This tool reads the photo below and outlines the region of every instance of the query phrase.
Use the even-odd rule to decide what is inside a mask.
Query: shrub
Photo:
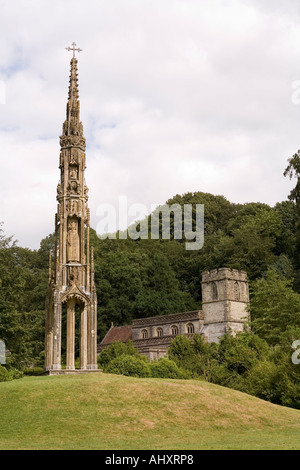
[[[190,372],[195,376],[199,376],[198,371],[199,362],[192,343],[188,338],[183,335],[179,335],[172,340],[171,345],[168,350],[168,355],[169,359],[175,362],[179,368],[183,369]]]
[[[277,383],[278,379],[279,367],[274,362],[266,361],[259,362],[249,371],[245,380],[247,393],[251,394],[259,398],[276,403],[281,404],[281,400],[280,393],[278,393],[278,385]]]
[[[168,354],[171,359],[183,361],[193,355],[193,348],[190,340],[183,335],[178,335],[172,340],[171,345],[168,350]]]
[[[27,376],[39,376],[44,374],[45,372],[43,367],[31,367],[33,368],[28,368],[24,369],[23,373]]]
[[[269,344],[273,345],[280,344],[280,336],[291,326],[300,328],[300,294],[295,292],[292,287],[292,281],[283,278],[273,270],[269,269],[264,277],[260,278],[253,282],[252,288],[253,292],[250,303],[252,323],[252,328],[258,335],[266,340]]]
[[[105,370],[109,363],[114,359],[122,355],[129,355],[141,358],[139,353],[137,349],[133,345],[132,341],[128,341],[126,344],[120,341],[116,341],[104,349],[100,354],[98,358],[98,362],[101,367]]]
[[[155,362],[150,363],[150,368],[151,376],[155,378],[163,378],[182,379],[190,378],[190,374],[177,366],[176,362],[166,358],[162,358]]]
[[[150,377],[150,370],[149,363],[139,357],[134,356],[126,354],[123,354],[110,361],[110,362],[105,369],[105,372],[110,373],[119,374],[127,376],[142,377]]]
[[[224,335],[221,339],[218,348],[219,361],[225,365],[228,371],[238,373],[236,374],[242,375],[251,369],[258,360],[258,353],[256,349],[251,345],[249,345],[247,340],[249,335],[248,333],[242,333],[244,334],[239,334],[235,337],[228,335]]]
[[[8,369],[0,365],[0,382],[4,382],[9,381],[16,379],[22,378],[23,377],[23,373],[22,372],[15,369]]]

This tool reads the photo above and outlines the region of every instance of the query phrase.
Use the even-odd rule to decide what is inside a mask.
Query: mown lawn
[[[300,411],[274,405],[239,392],[197,380],[143,379],[106,374],[88,374],[76,376],[59,376],[27,377],[11,382],[0,383],[0,449],[47,449],[160,450],[235,449],[300,449]]]

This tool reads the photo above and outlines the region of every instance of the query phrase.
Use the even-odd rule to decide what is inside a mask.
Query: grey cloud
[[[0,49],[0,79],[6,82],[7,102],[0,106],[0,127],[3,153],[0,157],[1,175],[5,174],[5,182],[0,189],[1,208],[0,220],[4,220],[7,234],[14,233],[20,243],[37,248],[40,239],[53,231],[54,213],[56,209],[55,192],[58,178],[59,136],[65,115],[70,57],[65,49],[74,39],[83,50],[79,57],[79,79],[82,119],[88,143],[86,180],[89,187],[92,224],[96,225],[96,207],[102,202],[117,204],[120,194],[126,194],[130,203],[161,204],[177,193],[200,190],[223,195],[235,202],[260,201],[273,204],[286,198],[292,184],[282,176],[287,160],[300,146],[299,137],[300,106],[293,105],[291,98],[293,80],[300,80],[298,6],[296,1],[276,2],[248,0],[243,2],[232,0],[227,2],[186,0],[138,0],[90,1],[74,0],[44,2],[4,0],[0,23],[0,40],[5,46]]]

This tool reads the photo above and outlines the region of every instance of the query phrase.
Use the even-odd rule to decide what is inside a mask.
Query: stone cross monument
[[[84,176],[86,165],[86,157],[85,153],[86,143],[83,133],[83,127],[80,121],[80,108],[77,73],[77,61],[74,51],[81,52],[74,42],[67,50],[73,51],[73,57],[71,61],[71,68],[66,116],[60,141],[60,180],[57,187],[57,212],[55,218],[55,240],[54,261],[50,253],[48,291],[46,299],[45,363],[45,371],[61,371],[61,357],[62,343],[66,345],[66,371],[75,371],[75,331],[77,322],[79,331],[80,370],[97,370],[97,300],[94,279],[94,270],[93,251],[89,243],[90,214],[87,203],[88,199],[88,189],[86,185]],[[66,323],[66,333],[61,326]],[[61,334],[65,332],[66,338]]]

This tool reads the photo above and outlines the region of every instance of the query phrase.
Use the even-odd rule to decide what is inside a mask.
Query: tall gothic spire
[[[85,156],[86,141],[83,135],[83,127],[80,121],[80,107],[78,87],[77,59],[75,58],[76,44],[73,42],[73,48],[66,48],[73,51],[69,83],[69,89],[66,116],[60,141],[61,148],[60,157],[60,178],[57,188],[57,197],[58,205],[55,220],[55,246],[54,267],[50,261],[46,322],[46,349],[45,370],[61,370],[62,340],[62,322],[66,321],[67,325],[66,338],[66,348],[63,352],[66,356],[66,370],[75,370],[75,326],[75,311],[79,312],[80,319],[80,368],[84,370],[97,370],[97,300],[93,268],[91,264],[91,253],[89,236],[90,230],[90,211],[87,204],[88,198],[88,189],[85,183],[86,154]]]
[[[71,60],[71,67],[69,83],[69,87],[67,107],[66,114],[66,119],[63,125],[63,136],[70,136],[74,135],[83,137],[83,127],[80,121],[80,103],[79,99],[78,78],[77,63],[77,59],[73,57]]]

